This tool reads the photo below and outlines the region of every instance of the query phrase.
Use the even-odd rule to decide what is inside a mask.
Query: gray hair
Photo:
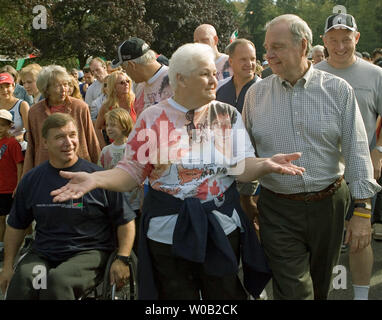
[[[226,55],[227,53],[231,58],[234,53],[237,46],[238,45],[243,44],[247,44],[251,46],[256,50],[255,45],[249,40],[242,38],[240,38],[235,40],[226,47],[225,51]]]
[[[265,29],[268,30],[272,26],[282,21],[287,23],[295,43],[298,44],[304,39],[308,40],[307,41],[307,49],[305,55],[307,56],[311,50],[312,47],[313,37],[311,29],[305,21],[296,15],[290,14],[286,14],[278,16],[271,21],[266,24]]]
[[[150,48],[150,50],[140,57],[131,60],[125,61],[124,61],[122,65],[128,66],[127,65],[129,61],[139,64],[145,65],[150,63],[155,60],[156,60],[156,53],[152,50]]]
[[[312,54],[316,52],[317,51],[324,52],[324,48],[325,50],[324,46],[320,45],[317,45],[313,47],[311,51],[312,53]]]
[[[175,92],[177,85],[177,74],[188,76],[194,71],[198,68],[199,63],[202,61],[211,60],[214,64],[215,60],[215,56],[213,51],[211,47],[205,44],[197,43],[188,43],[180,47],[175,51],[170,60],[168,73],[170,85]]]
[[[64,67],[56,65],[48,65],[50,66],[43,67],[39,74],[38,75],[36,83],[38,90],[42,93],[45,98],[48,98],[48,92],[49,86],[59,79],[66,81],[67,81],[69,84],[72,80],[71,76],[67,73],[67,71]]]

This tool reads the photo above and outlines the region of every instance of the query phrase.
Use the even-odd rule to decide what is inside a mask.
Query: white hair
[[[311,51],[312,53],[312,54],[316,52],[317,51],[324,52],[324,48],[325,50],[324,46],[320,45],[317,45],[313,47]]]
[[[194,71],[198,68],[200,62],[210,60],[213,64],[215,61],[215,56],[213,51],[209,45],[198,43],[189,43],[184,45],[183,45],[176,50],[172,56],[169,63],[169,68],[168,72],[169,80],[170,85],[175,92],[177,85],[177,74],[180,74],[184,76],[188,76]]]
[[[286,22],[288,25],[293,38],[295,43],[299,44],[303,39],[307,39],[307,49],[305,53],[306,57],[311,50],[313,39],[312,31],[306,22],[297,15],[289,14],[286,14],[278,16],[271,21],[266,24],[265,29],[268,30],[272,26],[280,22]]]

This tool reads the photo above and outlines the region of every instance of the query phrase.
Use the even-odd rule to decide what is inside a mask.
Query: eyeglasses
[[[194,119],[194,110],[190,110],[186,113],[185,118],[186,116],[186,120],[190,121],[190,123],[186,124],[187,132],[190,139],[192,140],[193,130],[197,129],[193,121]]]
[[[119,84],[124,85],[129,85],[129,81],[127,80],[123,80],[125,81],[120,81]]]

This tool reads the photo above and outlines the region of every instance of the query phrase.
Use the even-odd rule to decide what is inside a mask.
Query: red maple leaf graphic
[[[205,180],[202,184],[201,183],[197,189],[197,195],[196,195],[199,199],[203,200],[207,199],[208,191],[208,180]]]
[[[171,133],[173,133],[176,128],[174,124],[168,117],[165,111],[163,110],[160,115],[155,121],[152,127],[153,130],[157,133],[159,149],[159,157],[163,152],[161,159],[169,159],[169,148],[173,146],[178,143],[180,137],[177,137],[176,141],[173,140],[169,142]]]
[[[134,153],[131,160],[138,161],[137,156],[138,151],[140,147],[146,143],[149,139],[147,135],[145,135],[145,139],[143,141],[139,140],[138,139],[139,132],[146,129],[146,123],[143,118],[140,123],[139,125],[137,122],[135,129],[134,135],[132,139],[128,142],[128,145],[130,145],[131,149]],[[148,149],[146,152],[146,156],[148,156]]]
[[[218,195],[220,193],[220,189],[217,185],[217,181],[216,180],[213,182],[213,186],[209,188],[211,194],[214,195]]]

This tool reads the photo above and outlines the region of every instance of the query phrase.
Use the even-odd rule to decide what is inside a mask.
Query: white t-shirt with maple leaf
[[[246,158],[255,157],[254,151],[240,114],[235,108],[227,104],[215,101],[194,110],[194,121],[195,129],[188,134],[187,125],[190,121],[186,119],[186,114],[189,110],[180,105],[170,98],[159,103],[142,112],[137,121],[135,126],[128,139],[123,160],[118,163],[117,167],[127,171],[140,185],[147,177],[152,188],[172,195],[181,199],[192,197],[198,198],[203,202],[215,199],[229,188],[234,181],[234,177],[229,175],[231,168],[244,169],[237,165]],[[172,244],[172,235],[178,214],[151,218],[147,236],[155,241]],[[215,215],[226,234],[230,233],[241,226],[239,216],[235,210],[231,218],[214,210]]]

